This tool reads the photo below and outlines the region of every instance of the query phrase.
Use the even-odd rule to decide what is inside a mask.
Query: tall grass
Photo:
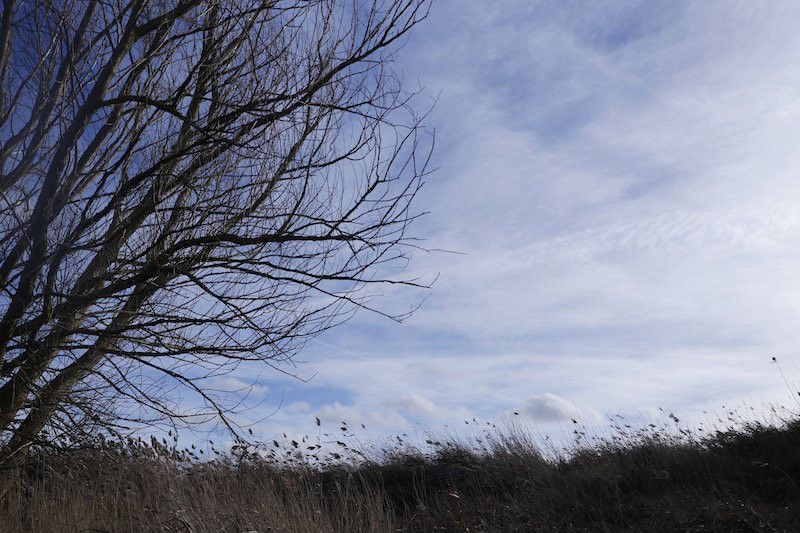
[[[523,431],[487,434],[479,442],[431,441],[427,453],[412,447],[390,449],[358,461],[330,460],[314,466],[296,452],[291,463],[258,454],[219,455],[215,460],[198,461],[158,442],[95,443],[68,451],[33,449],[20,478],[19,490],[2,502],[0,529],[5,532],[40,531],[289,531],[534,531],[573,530],[800,531],[800,422],[795,420],[777,425],[750,423],[702,438],[661,428],[634,428],[620,424],[608,439],[586,441],[559,455],[544,454]]]

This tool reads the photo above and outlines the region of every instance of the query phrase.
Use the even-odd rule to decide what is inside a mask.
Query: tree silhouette
[[[161,421],[191,425],[214,417],[236,432],[229,406],[209,389],[209,380],[248,360],[280,367],[309,337],[338,323],[356,308],[370,306],[363,288],[375,283],[416,283],[386,276],[387,266],[406,259],[413,242],[406,230],[418,215],[409,206],[422,181],[432,145],[389,63],[398,41],[428,14],[426,0],[119,0],[5,0],[0,25],[0,200],[0,462],[17,456],[44,431],[50,439],[85,428],[133,426]],[[202,400],[203,409],[189,409],[178,399],[189,390]]]

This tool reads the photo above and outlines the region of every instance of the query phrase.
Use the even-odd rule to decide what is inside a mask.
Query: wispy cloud
[[[411,275],[441,275],[425,306],[402,327],[363,313],[307,348],[302,372],[318,374],[309,384],[270,381],[273,393],[283,389],[292,401],[309,401],[309,413],[371,422],[386,430],[406,428],[421,419],[446,420],[469,416],[494,417],[516,408],[542,424],[580,413],[712,408],[723,402],[746,400],[757,403],[787,394],[769,359],[775,354],[784,360],[791,380],[800,373],[793,361],[800,352],[800,286],[796,274],[800,259],[800,152],[796,146],[800,133],[800,35],[795,28],[800,6],[791,2],[519,2],[440,2],[422,32],[412,37],[397,64],[408,81],[419,79],[430,95],[440,95],[431,120],[439,131],[438,170],[420,196],[421,206],[433,213],[417,228],[431,247],[455,250],[463,254],[418,254],[411,266]],[[420,295],[393,291],[386,293],[385,304],[402,308]],[[263,428],[311,423],[278,413]]]

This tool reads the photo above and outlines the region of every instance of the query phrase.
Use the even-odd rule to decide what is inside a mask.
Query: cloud
[[[538,422],[554,422],[582,418],[580,412],[573,404],[554,394],[548,393],[532,396],[526,399],[522,408],[522,412],[532,420]]]
[[[323,423],[338,425],[344,423],[354,427],[361,424],[365,425],[369,430],[387,430],[391,431],[408,429],[409,425],[405,418],[395,411],[378,409],[364,409],[350,405],[343,405],[338,402],[322,406],[316,413]]]
[[[395,400],[386,400],[381,404],[390,409],[395,410],[413,417],[424,419],[451,419],[457,416],[453,411],[437,405],[432,401],[426,398],[416,394],[410,394],[401,397]]]
[[[262,396],[269,391],[269,387],[255,383],[250,383],[238,378],[230,376],[214,378],[209,387],[214,390],[229,393],[239,393],[243,395],[248,394]]]
[[[428,247],[464,252],[460,254],[417,253],[405,275],[425,279],[440,275],[424,306],[402,326],[365,312],[307,345],[299,372],[316,376],[308,386],[292,383],[292,401],[305,401],[328,420],[364,421],[388,430],[413,426],[417,419],[456,420],[463,415],[487,417],[518,408],[534,420],[564,420],[576,408],[579,414],[655,412],[659,406],[679,415],[743,400],[757,404],[784,399],[785,385],[768,358],[778,356],[791,383],[800,382],[795,346],[800,345],[800,287],[796,273],[800,258],[800,153],[795,146],[800,135],[800,36],[795,27],[800,5],[791,3],[619,2],[588,4],[513,1],[440,3],[397,59],[408,80],[421,80],[430,95],[440,95],[431,119],[438,130],[437,168],[418,197],[420,209],[432,212],[416,227]],[[403,311],[418,301],[421,293],[388,286],[378,304]],[[280,412],[271,420],[274,426],[314,423]]]
[[[291,414],[303,414],[311,412],[311,406],[309,402],[305,401],[297,401],[293,402],[286,406],[285,411]]]

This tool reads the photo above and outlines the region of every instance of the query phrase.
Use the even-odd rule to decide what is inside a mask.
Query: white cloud
[[[590,422],[596,422],[599,417],[593,412],[580,409],[573,404],[557,395],[549,393],[535,395],[526,399],[520,411],[535,422],[554,422],[574,420],[578,421],[586,419]]]
[[[311,410],[311,404],[307,401],[296,401],[286,406],[285,411],[291,414],[300,414],[309,413]]]
[[[243,395],[248,394],[262,396],[269,391],[269,387],[255,383],[247,382],[238,378],[230,376],[215,378],[209,386],[214,390],[229,393],[239,393]]]
[[[400,414],[395,411],[383,409],[363,409],[349,405],[343,405],[338,402],[322,406],[315,414],[325,423],[337,425],[344,423],[350,426],[355,427],[362,424],[371,430],[391,430],[389,431],[408,429],[408,423]]]
[[[788,392],[769,358],[777,354],[792,383],[800,381],[794,346],[800,345],[800,284],[797,280],[800,251],[800,152],[796,146],[800,133],[800,34],[795,30],[800,4],[743,2],[713,3],[654,2],[589,5],[513,1],[442,3],[399,57],[407,78],[422,80],[429,94],[442,93],[432,119],[439,130],[438,171],[422,191],[420,207],[432,212],[418,229],[429,247],[462,251],[465,255],[417,254],[408,275],[424,279],[442,273],[425,306],[402,327],[364,312],[308,347],[302,358],[312,362],[303,372],[318,371],[312,386],[342,393],[343,400],[315,399],[310,387],[307,400],[327,418],[405,428],[416,418],[457,419],[470,413],[487,417],[519,407],[536,419],[563,419],[574,401],[581,414],[650,412],[713,409],[722,403],[780,401]],[[383,295],[385,304],[402,310],[417,296],[390,286]]]
[[[408,394],[394,400],[386,400],[381,403],[389,409],[395,410],[413,417],[424,419],[453,419],[459,415],[455,412],[438,405],[426,398],[417,394]]]

